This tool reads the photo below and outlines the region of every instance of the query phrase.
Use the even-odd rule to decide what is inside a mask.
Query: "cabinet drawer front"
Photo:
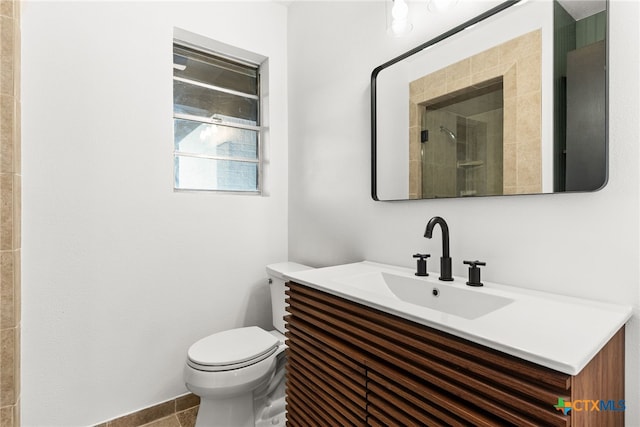
[[[568,426],[571,418],[555,412],[552,406],[532,407],[527,400],[515,395],[510,395],[508,403],[505,398],[479,394],[466,384],[446,376],[438,376],[431,372],[425,372],[417,367],[411,370],[390,370],[382,364],[372,363],[368,374],[369,378],[368,387],[370,394],[379,394],[385,401],[389,401],[389,396],[396,396],[394,403],[397,408],[409,407],[422,413],[431,415],[444,425],[469,425],[490,427],[504,425],[513,425],[535,427],[543,425],[548,426]]]
[[[502,424],[567,426],[571,419],[553,408],[559,396],[569,396],[570,376],[500,353],[471,342],[450,335],[301,285],[291,284],[288,293],[292,317],[308,324],[322,325],[322,332],[359,348],[369,376],[369,415],[384,424],[386,419],[406,416],[407,424],[411,420],[418,424],[475,425],[498,425]],[[403,390],[412,392],[412,396],[406,396],[399,405],[379,405]],[[386,392],[395,387],[395,393]]]
[[[367,410],[366,370],[364,364],[364,355],[348,340],[327,330],[318,319],[298,309],[301,304],[291,296],[289,314],[286,318],[287,356],[287,426],[366,426]]]
[[[439,357],[461,364],[461,368],[468,367],[480,374],[485,373],[491,376],[493,380],[504,381],[506,387],[512,386],[529,395],[533,399],[539,398],[547,390],[553,390],[553,394],[543,395],[545,400],[553,396],[557,397],[559,392],[567,392],[571,383],[571,376],[517,358],[428,327],[301,285],[293,283],[290,287],[289,296],[295,295],[296,301],[304,307],[311,307],[321,313],[322,321],[328,322],[327,327],[336,326],[345,332],[363,336],[367,332],[387,338],[395,343],[424,351],[430,351],[434,357]]]
[[[408,376],[395,373],[386,376],[379,373],[384,371],[373,367],[368,376],[368,384],[369,396],[380,396],[382,402],[392,402],[417,420],[421,420],[426,414],[435,421],[426,424],[441,424],[451,426],[493,426],[498,424],[497,419],[484,411],[480,411],[460,403],[460,399],[457,399],[455,395],[444,392],[419,379],[412,378]],[[385,406],[370,400],[370,406],[377,407],[379,411],[386,412]]]

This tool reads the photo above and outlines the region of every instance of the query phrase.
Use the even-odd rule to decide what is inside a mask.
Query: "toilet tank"
[[[292,262],[283,262],[267,265],[266,269],[270,284],[271,299],[273,323],[276,330],[285,333],[285,323],[283,318],[286,314],[285,291],[285,281],[284,274],[310,269],[314,268],[308,266]]]

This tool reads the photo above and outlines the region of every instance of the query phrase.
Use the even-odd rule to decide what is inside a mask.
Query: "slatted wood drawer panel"
[[[288,336],[291,358],[289,376],[302,375],[306,382],[308,376],[316,384],[324,383],[330,392],[339,394],[339,407],[347,405],[350,424],[364,418],[370,425],[476,425],[569,426],[573,416],[565,416],[553,407],[559,397],[578,400],[583,395],[597,391],[589,380],[560,373],[424,326],[291,282],[289,292]],[[294,403],[290,425],[308,425],[306,421],[301,424],[293,421],[301,410],[301,405]],[[362,375],[367,376],[363,408],[359,387]],[[619,359],[614,367],[607,365],[611,375],[619,375]],[[624,347],[624,339],[621,344],[617,342],[612,354]],[[328,379],[335,374],[340,386]],[[576,421],[590,418],[578,413]],[[576,383],[585,391],[576,394]],[[304,360],[309,367],[306,371],[299,360]],[[298,389],[290,388],[292,395]],[[617,413],[616,423],[621,419]],[[306,348],[300,347],[301,340]]]
[[[287,318],[287,420],[287,426],[365,426],[367,417],[366,386],[366,370],[364,364],[364,355],[348,340],[325,329],[322,321],[311,314],[292,315]],[[295,296],[291,296],[289,302],[295,307],[289,311],[295,311],[298,304]]]

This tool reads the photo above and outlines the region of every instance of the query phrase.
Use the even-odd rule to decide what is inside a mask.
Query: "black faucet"
[[[449,233],[448,226],[445,220],[439,216],[435,216],[428,221],[424,237],[428,238],[432,238],[433,229],[435,225],[440,225],[442,233],[442,238],[443,248],[441,260],[441,267],[439,280],[446,281],[453,281],[452,274],[452,261],[449,252]]]

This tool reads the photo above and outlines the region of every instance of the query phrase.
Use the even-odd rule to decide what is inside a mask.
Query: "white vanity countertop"
[[[358,263],[287,273],[286,277],[290,280],[436,329],[570,375],[577,375],[630,318],[633,312],[631,307],[517,288],[483,281],[484,287],[474,288],[466,285],[466,280],[455,276],[453,282],[437,281],[438,274],[430,272],[428,278],[417,278],[411,269],[365,261]],[[382,292],[378,284],[349,286],[344,279],[378,272],[383,272],[414,279],[424,280],[427,293],[435,286],[445,291],[448,286],[513,299],[512,303],[474,319],[468,319],[388,297],[390,291]]]

